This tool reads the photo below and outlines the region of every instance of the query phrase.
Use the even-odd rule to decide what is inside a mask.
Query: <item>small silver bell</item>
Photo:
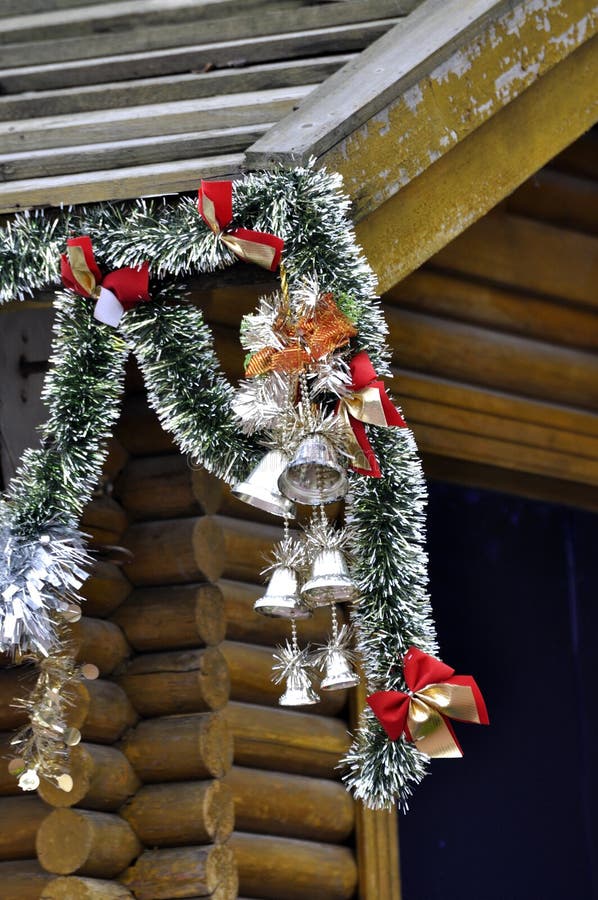
[[[312,606],[325,606],[335,601],[342,602],[354,600],[358,594],[358,590],[349,573],[346,561],[342,552],[337,549],[323,549],[318,552],[313,562],[311,577],[303,586],[301,593]]]
[[[283,517],[294,518],[296,514],[295,504],[291,500],[281,494],[278,488],[278,479],[287,466],[288,458],[279,450],[270,450],[262,459],[249,475],[246,481],[236,484],[232,489],[233,495],[244,502],[275,515]]]
[[[275,567],[267,587],[265,595],[257,600],[254,605],[254,611],[267,616],[301,619],[308,618],[313,614],[298,594],[298,580],[296,572],[288,566],[281,565]]]
[[[311,705],[318,702],[319,698],[312,686],[310,678],[306,671],[300,668],[296,668],[291,671],[287,679],[287,684],[285,692],[279,699],[279,705],[286,706],[296,706]]]
[[[352,668],[345,654],[340,650],[332,650],[327,657],[325,671],[325,676],[320,685],[321,689],[326,690],[339,690],[356,686],[360,682],[360,678]]]
[[[292,460],[288,463],[278,479],[278,486],[283,495],[293,501],[309,505],[325,504],[334,502],[344,497],[348,489],[348,483],[345,470],[339,463],[334,448],[326,438],[319,434],[311,434],[302,440]]]

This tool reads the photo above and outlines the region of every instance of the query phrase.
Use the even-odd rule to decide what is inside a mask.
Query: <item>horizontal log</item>
[[[498,417],[507,420],[513,419],[522,429],[525,425],[536,425],[552,429],[558,434],[565,432],[598,438],[598,417],[589,412],[577,408],[564,406],[506,393],[428,374],[402,369],[394,369],[395,375],[391,383],[396,397],[414,399],[441,403],[450,408],[455,407]]]
[[[395,359],[398,364],[411,369],[505,391],[589,410],[598,409],[598,358],[594,355],[512,335],[494,333],[485,328],[385,307]]]
[[[186,458],[178,454],[168,454],[132,459],[121,476],[116,487],[116,494],[132,520],[139,520],[198,515],[202,513],[212,514],[218,511],[221,503],[222,482],[202,468],[191,466]]]
[[[129,454],[117,438],[112,436],[108,442],[108,452],[102,468],[102,477],[105,483],[107,482],[111,484],[125,467],[129,458]]]
[[[112,619],[122,630],[131,646],[138,651],[150,651],[202,646],[219,644],[224,638],[226,626],[222,593],[216,585],[200,584],[137,589],[116,612]]]
[[[55,809],[44,821],[38,830],[36,844],[39,861],[48,872],[60,875],[80,874],[98,878],[112,878],[122,872],[141,851],[141,845],[128,823],[115,814],[74,809]]]
[[[272,679],[273,653],[270,648],[226,640],[220,647],[228,666],[231,685],[230,695],[232,700],[278,707],[278,701],[284,690],[284,684],[275,684]],[[310,713],[331,716],[338,715],[346,703],[347,690],[321,691],[320,702],[310,707]]]
[[[257,582],[262,581],[260,573],[266,567],[274,545],[282,536],[280,525],[269,525],[221,516],[214,517],[221,529],[224,540],[225,556],[224,569],[222,573],[225,578],[237,579],[242,581]]]
[[[133,896],[127,888],[117,882],[76,876],[63,876],[65,877],[52,878],[47,884],[39,900],[126,900]]]
[[[429,265],[418,270],[396,285],[383,296],[384,303],[421,313],[427,313],[480,325],[534,339],[546,340],[556,344],[591,350],[598,348],[598,339],[595,314],[589,310],[521,292],[514,288],[500,287],[494,284],[482,283],[437,270]]]
[[[77,660],[82,663],[92,663],[98,667],[101,675],[107,675],[113,672],[130,654],[130,649],[121,629],[115,623],[102,619],[85,616],[69,627],[70,638]]]
[[[34,685],[36,676],[34,668],[28,664],[20,666],[11,666],[0,669],[0,729],[4,731],[11,731],[27,722],[27,715],[25,711],[12,705],[17,700],[28,696]]]
[[[149,406],[145,393],[128,395],[125,399],[121,416],[115,428],[115,435],[131,456],[144,456],[176,451],[176,447],[171,437],[162,429],[156,414]]]
[[[486,465],[463,460],[423,453],[424,472],[428,479],[453,483],[522,496],[567,506],[573,506],[598,513],[598,496],[596,491],[588,491],[587,485],[550,477],[544,477],[506,469],[498,466]]]
[[[113,545],[118,543],[128,524],[127,514],[119,503],[111,497],[102,496],[93,499],[86,505],[81,521],[81,527],[84,532],[89,535],[93,545]]]
[[[42,780],[38,789],[41,796],[50,806],[64,808],[79,805],[87,809],[106,811],[115,811],[138,790],[140,783],[127,757],[117,748],[94,744],[84,743],[72,748],[70,756],[70,773],[73,780],[73,789],[69,792],[64,792],[50,782]]]
[[[223,781],[232,789],[235,808],[235,828],[240,831],[260,833],[334,843],[342,843],[347,840],[353,830],[355,814],[354,802],[344,787],[338,783],[323,779],[235,766]]]
[[[193,781],[144,786],[119,812],[129,823],[142,842],[148,847],[200,845],[210,843],[222,843],[228,839],[234,827],[235,813],[232,790],[227,785],[219,781]]]
[[[598,183],[588,178],[578,177],[557,171],[549,167],[544,167],[505,200],[505,207],[508,212],[547,222],[558,227],[563,227],[594,234],[598,234]]]
[[[118,678],[118,682],[124,689],[133,705],[142,716],[156,716],[205,711],[219,709],[227,703],[230,687],[228,671],[225,659],[217,648],[208,648],[201,650],[149,654],[135,658]]]
[[[124,873],[121,880],[134,894],[137,900],[174,900],[178,898],[208,897],[212,900],[233,900],[237,897],[238,883],[234,854],[228,845],[214,845],[202,847],[178,848],[147,851],[138,858],[133,866]]]
[[[103,618],[109,616],[121,604],[131,591],[131,585],[121,567],[109,562],[101,560],[95,560],[89,577],[83,585],[80,592],[85,601],[82,608],[86,616]]]
[[[143,721],[126,735],[122,747],[123,751],[142,780],[148,782],[187,781],[193,779],[219,778],[229,771],[233,757],[233,741],[232,734],[224,714],[210,713],[200,713],[186,716],[170,716]]]
[[[226,635],[229,640],[261,645],[272,647],[284,643],[289,634],[289,622],[285,619],[274,617],[266,617],[254,612],[253,605],[258,598],[264,595],[265,586],[225,579],[218,581],[218,586],[222,592],[226,621]],[[299,639],[301,643],[323,643],[330,633],[330,610],[324,607],[314,610],[314,615],[308,619],[301,620],[298,624]],[[337,615],[341,624],[348,622],[348,615],[344,605],[337,605]]]
[[[277,709],[235,702],[230,702],[224,712],[234,737],[234,761],[238,765],[327,778],[339,780],[340,774],[337,766],[350,744],[346,725],[342,720],[282,709]]]
[[[444,247],[434,258],[434,263],[443,268],[541,294],[561,298],[596,309],[598,305],[594,286],[598,272],[598,237],[551,225],[503,212],[496,212],[485,216]]]
[[[267,900],[302,900],[306,897],[316,897],[320,900],[350,900],[354,895],[357,885],[357,868],[353,853],[349,848],[294,839],[234,832],[230,842],[238,865],[240,891],[250,895],[259,895]]]
[[[87,712],[81,727],[82,735],[85,741],[103,744],[112,744],[122,736],[126,730],[135,724],[137,720],[137,715],[123,688],[113,682],[102,679],[91,681],[85,681],[81,683],[80,687],[85,693],[87,700]]]
[[[11,759],[17,755],[17,751],[11,746],[11,740],[14,736],[14,732],[0,732],[0,796],[22,796],[22,791],[18,785],[18,780],[16,776],[8,771],[8,767]]]
[[[51,808],[38,797],[34,795],[24,795],[22,793],[18,796],[0,798],[0,860],[32,859],[36,854],[36,834],[41,824],[51,812]]]
[[[204,516],[197,518],[175,519],[133,524],[123,536],[123,544],[133,553],[133,558],[127,570],[127,575],[134,585],[181,583],[205,580],[216,581],[223,572],[225,547],[221,526],[215,517]]]
[[[51,876],[42,869],[37,860],[30,860],[9,861],[0,863],[0,881],[3,896],[8,900],[13,897],[17,900],[38,900],[46,895],[42,893]]]

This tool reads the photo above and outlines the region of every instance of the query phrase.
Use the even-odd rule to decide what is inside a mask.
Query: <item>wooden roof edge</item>
[[[425,0],[402,21],[328,79],[293,113],[282,120],[248,149],[245,162],[249,168],[268,168],[279,164],[294,165],[306,164],[311,157],[320,157],[390,103],[411,88],[433,68],[451,55],[459,46],[469,43],[495,18],[513,6],[511,0],[471,0],[452,2],[454,9],[447,22],[447,0]]]
[[[343,174],[347,189],[353,200],[356,221],[370,213],[419,176],[592,37],[598,28],[598,12],[590,0],[556,0],[548,6],[538,0],[452,0],[425,0],[409,16],[321,85],[293,112],[258,139],[246,152],[245,168],[254,169],[282,164],[304,164],[312,157]]]

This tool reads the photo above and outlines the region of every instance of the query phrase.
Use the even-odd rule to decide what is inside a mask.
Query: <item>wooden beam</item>
[[[379,280],[380,291],[386,291],[460,234],[592,125],[598,116],[598,96],[594,87],[598,80],[598,38],[593,38],[545,75],[421,174],[357,225],[357,236]]]
[[[539,171],[512,194],[504,203],[507,211],[523,215],[561,227],[598,235],[598,180],[562,172],[548,167]]]
[[[598,11],[586,0],[555,0],[548,5],[534,0],[466,0],[448,5],[444,0],[426,0],[411,15],[327,81],[300,110],[279,123],[247,152],[246,164],[254,169],[282,161],[288,164],[304,162],[313,154],[330,168],[342,172],[358,218],[377,208],[496,114],[592,36],[598,26]]]

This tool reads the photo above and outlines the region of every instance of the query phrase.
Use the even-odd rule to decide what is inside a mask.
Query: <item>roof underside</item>
[[[417,0],[334,0],[325,3],[294,0],[125,0],[95,5],[79,0],[20,0],[18,17],[12,0],[0,0],[0,212],[41,205],[67,204],[178,192],[195,188],[199,178],[239,172],[245,149],[291,111],[317,86],[405,17],[417,4]]]

